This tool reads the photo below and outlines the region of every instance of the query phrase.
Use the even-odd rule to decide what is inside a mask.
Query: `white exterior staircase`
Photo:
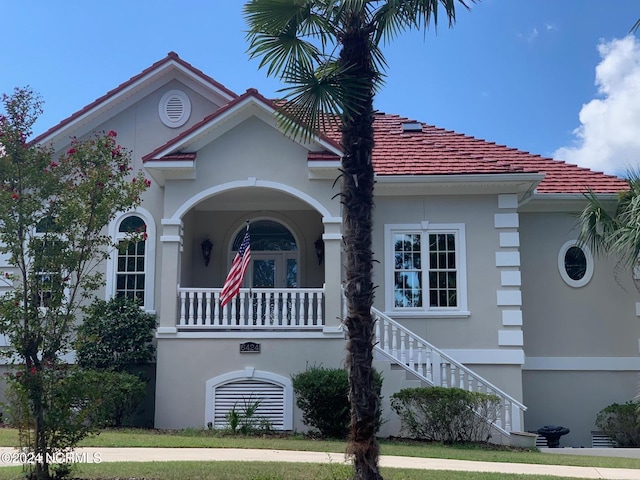
[[[508,439],[512,431],[521,431],[523,414],[527,407],[523,404],[449,356],[445,353],[375,308],[371,309],[376,324],[375,333],[376,339],[374,350],[378,355],[403,368],[412,375],[428,385],[444,387],[456,387],[468,390],[496,395],[500,400],[498,415],[493,427]]]

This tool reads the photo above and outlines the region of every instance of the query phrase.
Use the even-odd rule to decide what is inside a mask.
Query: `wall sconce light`
[[[316,255],[318,259],[319,264],[320,266],[324,258],[325,248],[324,242],[320,236],[314,243]]]
[[[208,239],[210,238],[205,238],[205,239],[201,244],[202,253],[205,265],[205,267],[209,265],[210,260],[213,247],[213,243]]]

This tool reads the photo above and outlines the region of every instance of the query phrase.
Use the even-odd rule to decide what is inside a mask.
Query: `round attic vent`
[[[159,115],[162,122],[167,126],[173,128],[179,127],[185,124],[189,118],[191,110],[191,104],[187,95],[183,92],[179,90],[172,90],[165,93],[162,97],[159,104]]]

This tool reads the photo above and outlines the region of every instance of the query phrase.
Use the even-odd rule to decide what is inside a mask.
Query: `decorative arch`
[[[274,429],[285,430],[293,430],[293,387],[289,378],[267,371],[256,370],[252,367],[248,367],[243,370],[234,371],[217,376],[208,380],[205,387],[205,414],[204,427],[211,423],[214,428],[226,428],[226,415],[233,408],[242,409],[245,401],[264,399],[257,411],[257,415],[268,420]]]
[[[332,217],[331,213],[324,205],[308,194],[290,185],[271,181],[258,180],[254,177],[250,177],[246,180],[236,181],[214,186],[197,193],[185,201],[176,211],[170,219],[180,220],[196,205],[210,197],[220,193],[237,189],[250,187],[265,188],[274,190],[291,195],[303,201],[312,207],[321,214],[323,218],[327,218]]]
[[[144,274],[145,276],[143,309],[148,312],[154,312],[155,306],[155,281],[156,247],[156,228],[155,221],[152,214],[141,206],[133,210],[119,215],[111,221],[108,228],[108,233],[115,245],[124,238],[120,229],[122,224],[133,217],[137,217],[144,222],[146,236],[144,250]],[[111,252],[106,267],[105,290],[105,296],[107,300],[115,296],[117,289],[117,281],[119,253],[117,248]]]

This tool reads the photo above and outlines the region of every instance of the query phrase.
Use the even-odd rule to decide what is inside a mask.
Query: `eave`
[[[470,174],[448,175],[417,175],[413,176],[407,175],[375,175],[375,195],[380,196],[435,195],[468,195],[487,194],[516,193],[520,202],[530,195],[544,178],[544,174],[530,173],[506,173],[502,174]]]

